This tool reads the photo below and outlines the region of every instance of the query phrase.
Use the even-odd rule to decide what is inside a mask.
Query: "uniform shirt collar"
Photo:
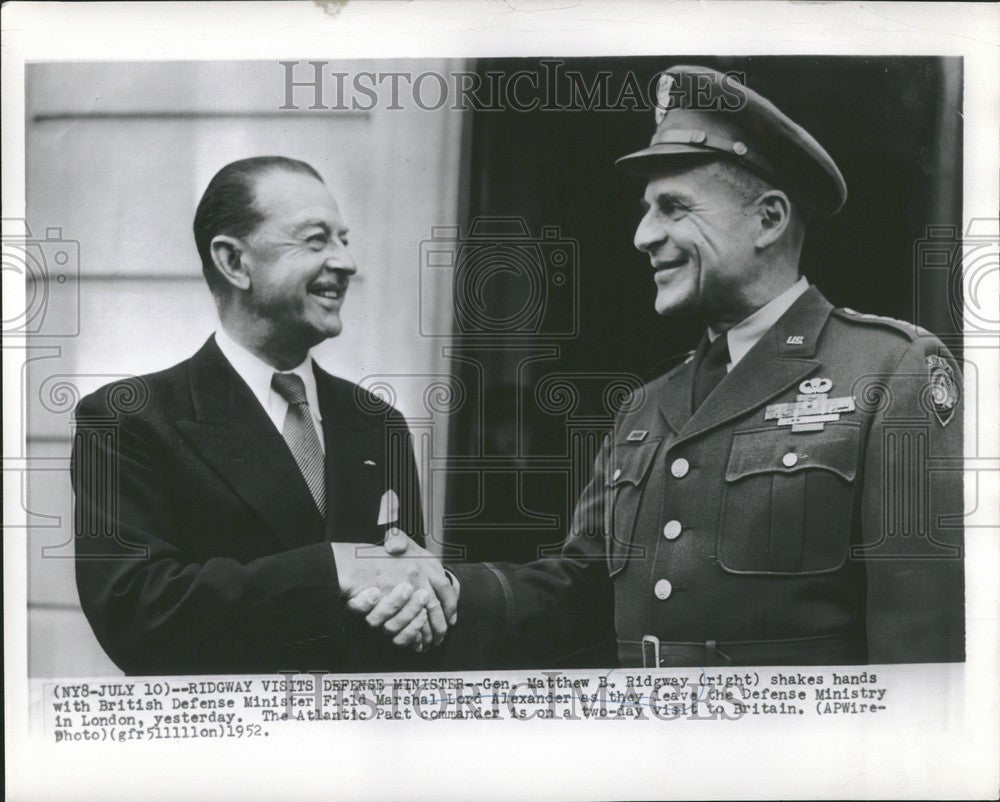
[[[288,403],[271,388],[272,375],[276,372],[296,374],[302,378],[310,412],[315,421],[321,421],[317,387],[311,354],[308,354],[301,364],[288,371],[277,371],[239,343],[220,325],[215,332],[216,343],[228,361],[248,386],[269,416],[275,419],[278,411],[282,420]]]
[[[753,347],[770,328],[774,325],[799,297],[809,289],[809,281],[803,276],[790,287],[752,314],[726,332],[730,358],[727,370],[731,370]],[[713,341],[720,335],[709,327],[708,333],[710,341]]]

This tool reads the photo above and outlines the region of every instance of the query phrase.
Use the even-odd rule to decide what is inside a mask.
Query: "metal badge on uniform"
[[[648,434],[648,430],[632,430],[627,437],[627,441],[632,442],[641,442],[646,438]]]
[[[946,426],[953,416],[958,400],[958,387],[952,367],[945,358],[935,355],[927,356],[927,364],[931,391],[930,396],[935,415],[942,426]]]
[[[673,76],[665,73],[660,76],[657,83],[656,92],[656,102],[654,110],[655,125],[659,125],[664,118],[673,101],[671,90],[675,80]]]
[[[794,403],[783,403],[768,405],[765,410],[765,420],[776,420],[778,426],[790,426],[792,432],[823,431],[825,423],[839,420],[841,414],[855,411],[855,402],[853,396],[829,398],[828,393],[833,384],[831,379],[818,377],[803,381],[799,387],[800,393]]]
[[[802,345],[804,340],[803,335],[791,335],[787,337],[786,342],[787,345]]]
[[[363,464],[370,467],[375,467],[376,463],[372,460],[368,459],[366,459]]]
[[[808,379],[800,383],[800,393],[809,395],[826,394],[832,387],[832,381],[828,378],[816,378],[814,379]]]
[[[391,489],[385,492],[381,498],[378,515],[377,525],[385,525],[397,522],[399,518],[399,500],[397,494]]]

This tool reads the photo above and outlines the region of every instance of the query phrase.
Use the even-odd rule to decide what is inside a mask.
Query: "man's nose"
[[[638,224],[633,240],[635,248],[640,251],[646,253],[652,253],[666,238],[666,233],[662,226],[656,224],[653,218],[652,210],[645,214]]]
[[[323,266],[328,270],[344,273],[351,276],[356,274],[358,269],[357,265],[347,245],[339,244],[331,249]]]

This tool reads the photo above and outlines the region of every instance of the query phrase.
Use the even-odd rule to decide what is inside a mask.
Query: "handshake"
[[[366,623],[373,628],[382,630],[395,645],[419,652],[441,643],[449,627],[457,622],[459,587],[434,555],[422,548],[398,528],[389,528],[382,547],[349,543],[332,543],[342,597],[349,610],[365,617]]]

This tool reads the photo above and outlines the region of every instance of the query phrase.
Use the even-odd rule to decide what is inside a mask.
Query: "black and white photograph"
[[[21,43],[122,14],[121,50],[17,49],[4,54],[4,416],[7,741],[33,766],[64,759],[63,777],[19,773],[10,798],[681,798],[991,798],[997,788],[998,435],[998,169],[1000,12],[973,4],[748,4],[731,20],[732,4],[622,4],[604,37],[597,3],[251,3],[263,17],[242,22],[256,46],[210,48],[237,14],[233,4],[92,4],[8,4],[3,37]],[[174,749],[192,757],[181,777],[150,775]],[[267,779],[227,767],[275,761]],[[268,30],[285,6],[288,26],[269,42]]]

